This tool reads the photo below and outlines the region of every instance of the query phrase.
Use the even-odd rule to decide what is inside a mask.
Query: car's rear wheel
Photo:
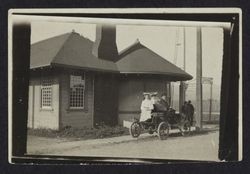
[[[161,122],[158,127],[157,134],[158,132],[158,136],[160,140],[164,140],[168,138],[169,134],[169,126],[167,122]]]

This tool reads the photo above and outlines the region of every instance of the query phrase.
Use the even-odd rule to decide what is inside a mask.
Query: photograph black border
[[[224,49],[222,71],[221,100],[220,125],[219,152],[218,158],[221,160],[232,161],[238,161],[238,141],[239,121],[238,119],[239,115],[238,109],[239,85],[238,87],[239,79],[239,19],[240,17],[238,13],[228,13],[224,14],[208,13],[191,13],[193,14],[183,13],[170,14],[166,13],[164,14],[156,13],[111,13],[106,14],[74,13],[65,14],[59,13],[33,13],[29,14],[25,13],[17,13],[13,12],[12,15],[27,15],[50,16],[75,17],[81,17],[123,19],[163,20],[197,21],[208,22],[228,22],[235,26],[231,32],[230,29],[224,29]],[[13,146],[12,150],[15,162],[20,161],[19,157],[26,158],[30,156],[24,155],[26,153],[27,133],[28,92],[29,68],[29,59],[24,59],[25,57],[29,58],[31,25],[26,23],[15,25],[15,23],[12,30],[13,39],[12,43],[13,47],[12,53],[13,59],[13,94],[12,99],[13,103],[12,114],[12,129],[13,127],[12,142]],[[104,158],[94,157],[83,157],[83,160],[91,163],[102,162]],[[156,160],[152,159],[152,162],[160,162],[164,163],[168,162],[172,162],[172,160]],[[75,161],[75,157],[67,157],[65,158],[71,162]],[[107,157],[106,160],[116,161],[114,160],[116,159]],[[55,158],[51,157],[52,160],[59,158]],[[228,102],[232,100],[236,102]],[[116,158],[121,160],[124,158]],[[180,162],[183,160],[175,160]],[[21,85],[24,88],[20,88]]]
[[[235,171],[239,171],[239,167],[242,170],[243,165],[247,166],[249,158],[245,153],[250,153],[246,148],[246,144],[249,140],[247,142],[247,137],[248,133],[246,133],[249,128],[247,128],[249,122],[249,118],[243,117],[243,153],[244,151],[243,157],[243,161],[230,163],[229,164],[223,163],[213,164],[215,163],[206,163],[193,164],[188,167],[185,163],[182,165],[178,163],[174,164],[171,164],[171,166],[167,165],[168,171],[178,170],[179,171],[186,171],[185,168],[193,169],[202,167],[203,166],[204,168],[196,170],[196,172],[201,171],[223,171],[226,167],[229,173]],[[248,7],[247,3],[245,4],[241,4],[233,3],[233,1],[230,1],[233,7],[241,7],[243,14],[243,61],[243,106],[243,115],[249,115],[246,107],[249,102],[249,95],[247,90],[248,88],[247,74],[249,74],[246,67],[249,63],[249,59],[247,59],[247,47],[247,43],[249,47],[249,37],[247,37],[246,33],[249,32],[249,23],[247,27],[246,17],[250,14],[247,13],[246,8]],[[11,8],[20,7],[24,7],[23,4],[15,5],[11,6],[11,2],[1,10],[1,18],[5,17],[3,23],[4,29],[1,28],[1,34],[2,38],[4,38],[1,42],[1,59],[2,57],[1,71],[3,71],[3,75],[1,75],[1,79],[6,82],[7,82],[7,37],[7,16],[6,12]],[[3,161],[4,166],[11,170],[10,168],[11,164],[9,164],[6,160],[8,156],[7,153],[8,146],[7,145],[7,117],[5,118],[1,118],[1,135],[1,140],[4,140],[3,146],[4,151],[1,150],[1,162],[3,157]],[[7,105],[6,107],[7,102],[2,100],[7,98],[7,83],[1,86],[4,92],[1,95],[1,108],[3,112],[7,115]],[[222,4],[217,3],[213,2],[209,6],[223,7],[228,3]],[[176,7],[181,6],[176,3],[172,3],[172,7]],[[200,7],[206,6],[207,7],[205,3],[199,5],[193,2],[193,3]],[[236,89],[235,83],[233,81],[232,89]],[[165,167],[162,166],[158,168],[160,172]],[[208,166],[213,166],[213,169],[208,170]],[[234,161],[235,157],[230,157],[228,158]],[[35,6],[35,4],[31,5],[25,5],[29,7]],[[230,124],[225,129],[230,130]],[[237,156],[233,150],[232,151],[233,156]],[[148,167],[146,167],[142,170],[147,170]],[[41,8],[41,4],[36,6]],[[150,7],[155,7],[152,3]],[[42,167],[38,172],[42,172]],[[18,160],[22,160],[22,158],[18,158]],[[230,75],[235,75],[235,72]],[[230,143],[230,139],[227,143],[228,144]],[[66,170],[71,172],[71,169]],[[188,5],[186,0],[186,7]],[[162,2],[158,4],[162,5]],[[235,112],[234,108],[232,112]],[[235,124],[235,122],[231,123],[231,124]],[[228,165],[231,165],[228,169]],[[235,147],[234,145],[230,147]],[[47,165],[44,169],[48,167]],[[229,170],[231,168],[234,170]],[[67,167],[71,166],[66,166]]]

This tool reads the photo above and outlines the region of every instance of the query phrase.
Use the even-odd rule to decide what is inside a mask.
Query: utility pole
[[[196,73],[196,130],[198,130],[202,129],[202,36],[201,27],[197,27],[197,50]]]
[[[186,69],[186,31],[184,26],[183,28],[183,66],[184,72]]]
[[[183,28],[183,68],[185,72],[186,70],[186,30],[184,26]],[[186,94],[187,86],[186,82],[183,82],[184,89],[183,90],[183,104],[186,99]]]
[[[180,82],[179,91],[179,110],[181,113],[181,109],[183,105],[185,100],[186,100],[186,94],[185,96],[186,90],[186,85],[184,81],[182,81]],[[182,44],[183,48],[183,69],[185,72],[186,68],[186,51],[185,36],[185,27],[183,27],[183,46]]]
[[[211,121],[212,107],[213,95],[212,94],[213,82],[211,79],[210,84],[210,99],[209,112],[209,121]]]
[[[181,44],[179,42],[179,32],[180,28],[178,27],[176,31],[176,37],[175,44],[174,57],[173,64],[176,65],[177,63],[178,53],[178,49]],[[171,83],[171,104],[172,108],[174,104],[174,87],[175,89],[174,83]],[[180,103],[179,104],[180,106]]]

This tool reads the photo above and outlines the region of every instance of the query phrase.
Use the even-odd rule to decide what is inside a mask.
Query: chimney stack
[[[118,58],[118,52],[116,42],[116,26],[114,25],[101,24],[97,24],[96,29],[96,38],[92,51],[93,55],[101,59],[103,59],[111,61],[116,61]]]

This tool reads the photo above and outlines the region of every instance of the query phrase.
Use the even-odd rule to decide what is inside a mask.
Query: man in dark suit
[[[191,125],[193,125],[193,119],[194,111],[194,107],[191,102],[190,99],[187,104],[187,117],[190,122]]]
[[[187,106],[188,102],[186,100],[182,106],[181,110],[181,114],[182,113],[186,115],[187,115],[188,105]]]
[[[158,103],[158,105],[156,105],[158,111],[163,112],[167,112],[169,109],[169,105],[167,100],[167,96],[164,92],[161,96],[161,98]]]
[[[156,102],[154,104],[154,112],[162,113],[166,116],[169,109],[169,105],[167,101],[167,98],[166,94],[162,94],[160,99],[156,100]],[[158,121],[159,118],[157,116],[154,120],[154,121]]]

